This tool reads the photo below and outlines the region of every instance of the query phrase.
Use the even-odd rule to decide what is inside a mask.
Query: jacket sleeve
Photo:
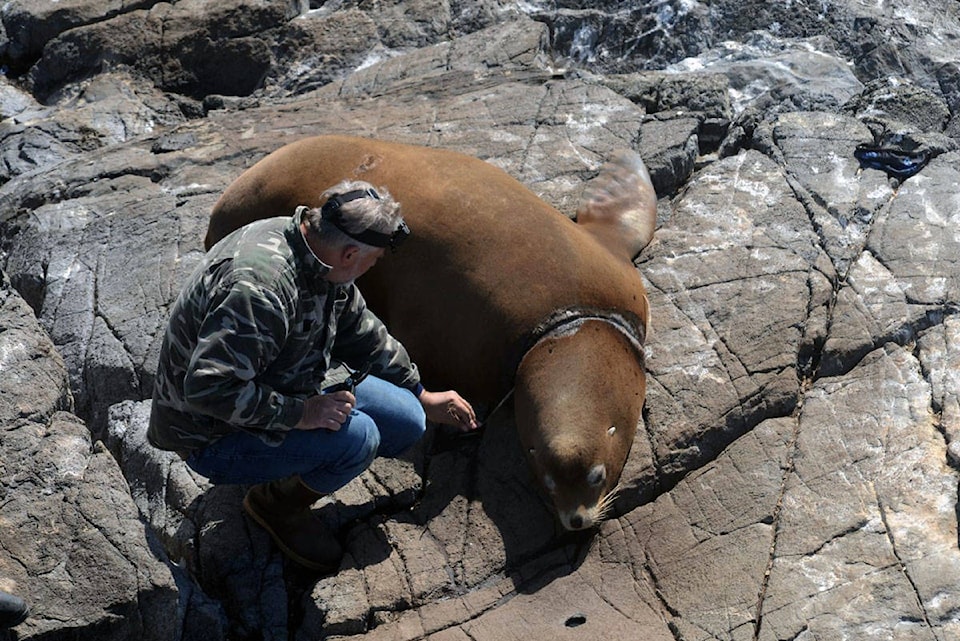
[[[364,299],[355,285],[348,287],[348,300],[338,319],[336,340],[331,354],[334,358],[356,368],[365,363],[371,363],[371,373],[392,383],[410,390],[417,394],[421,389],[419,372],[403,345],[389,333],[383,322],[367,307]]]
[[[263,430],[289,430],[301,419],[304,400],[279,393],[258,377],[277,356],[289,330],[287,308],[280,296],[257,283],[245,279],[229,284],[224,284],[213,294],[216,298],[199,329],[197,346],[193,353],[184,378],[185,400],[193,411],[210,416],[239,427]]]

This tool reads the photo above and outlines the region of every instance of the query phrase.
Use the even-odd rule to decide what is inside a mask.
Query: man
[[[403,347],[367,307],[354,282],[390,248],[395,249],[409,233],[392,196],[363,182],[343,182],[325,192],[326,202],[320,209],[298,208],[294,216],[257,221],[235,231],[214,246],[187,281],[172,310],[159,359],[148,437],[153,446],[177,452],[191,468],[214,483],[254,484],[242,503],[249,516],[266,529],[286,556],[313,570],[336,570],[342,554],[338,541],[309,510],[314,501],[336,490],[364,471],[376,456],[396,457],[419,439],[425,430],[425,420],[454,425],[465,431],[478,428],[473,408],[456,391],[430,392],[421,387],[418,371]],[[371,374],[357,384],[336,386],[345,374],[342,363],[354,370],[369,367]]]

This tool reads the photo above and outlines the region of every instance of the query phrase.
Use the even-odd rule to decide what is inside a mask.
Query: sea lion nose
[[[578,514],[574,514],[570,519],[570,524],[572,529],[583,529],[583,517]]]

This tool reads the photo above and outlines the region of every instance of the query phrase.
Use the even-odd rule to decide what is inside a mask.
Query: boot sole
[[[242,504],[245,512],[259,525],[269,534],[271,538],[284,555],[297,564],[312,570],[323,572],[331,572],[339,569],[339,564],[335,565],[323,564],[311,561],[298,554],[286,545],[269,525],[255,510],[252,506],[247,496],[245,496]]]
[[[26,621],[30,614],[29,609],[13,617],[7,621],[3,621],[1,625],[3,630],[15,627]]]

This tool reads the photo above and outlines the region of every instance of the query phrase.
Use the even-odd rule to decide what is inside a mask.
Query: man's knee
[[[426,429],[426,417],[424,409],[418,401],[412,404],[407,424],[406,433],[409,440],[409,445],[412,445],[423,437]]]
[[[339,489],[361,474],[370,466],[377,455],[380,445],[380,434],[375,423],[369,416],[356,412],[351,415],[350,420],[332,439],[324,439],[316,446],[323,449],[323,453],[316,456],[320,462],[314,468],[301,472],[301,478],[307,486],[320,493],[329,494]]]
[[[394,418],[389,426],[384,426],[389,432],[380,447],[379,456],[394,457],[401,454],[420,440],[424,435],[426,428],[426,416],[423,408],[417,400],[411,396],[411,401],[404,403],[402,409]]]
[[[340,429],[344,431],[338,435],[339,447],[339,452],[316,470],[312,471],[310,475],[325,475],[338,479],[342,485],[359,475],[370,466],[377,455],[380,445],[380,434],[376,425],[370,417],[364,414],[355,412],[351,415],[349,423]]]
[[[351,418],[351,428],[357,432],[354,439],[355,445],[355,452],[351,458],[353,465],[359,467],[358,474],[371,465],[377,454],[380,447],[381,437],[379,430],[375,422],[367,415],[360,413],[354,413]]]

